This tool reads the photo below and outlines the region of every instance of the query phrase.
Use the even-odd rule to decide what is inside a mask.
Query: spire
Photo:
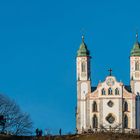
[[[79,49],[78,48],[77,56],[90,56],[90,53],[85,42],[84,41],[84,35],[82,35],[82,42]]]
[[[84,35],[82,35],[82,43],[84,43]]]
[[[136,32],[136,42],[138,42],[138,32]]]
[[[140,56],[140,43],[138,41],[138,32],[136,32],[136,40],[135,44],[134,44],[132,49],[131,52],[131,56]]]
[[[84,41],[85,29],[83,27],[81,30],[82,39],[82,43],[84,43]]]

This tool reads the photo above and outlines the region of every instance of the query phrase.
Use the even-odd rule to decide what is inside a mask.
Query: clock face
[[[81,93],[82,95],[86,95],[88,91],[88,86],[86,82],[82,82],[84,83],[81,83]]]
[[[112,78],[109,78],[106,82],[107,85],[109,86],[113,86],[115,82],[114,81]]]

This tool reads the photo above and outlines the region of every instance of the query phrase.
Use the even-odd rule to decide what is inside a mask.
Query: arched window
[[[94,100],[93,105],[93,109],[92,107],[93,112],[97,112],[97,104]]]
[[[82,62],[81,66],[82,68],[82,72],[86,72],[86,67],[85,62]]]
[[[117,87],[115,90],[115,95],[119,95],[119,89]]]
[[[113,93],[112,89],[110,87],[108,90],[108,95],[112,95]]]
[[[137,60],[135,63],[135,70],[139,70],[139,62]]]
[[[127,115],[124,115],[124,128],[128,128],[128,119]]]
[[[105,89],[103,87],[102,91],[102,95],[106,95]]]
[[[128,111],[128,103],[125,101],[124,100],[123,109],[124,111]]]
[[[94,115],[93,118],[93,128],[98,128],[98,119],[96,115]]]

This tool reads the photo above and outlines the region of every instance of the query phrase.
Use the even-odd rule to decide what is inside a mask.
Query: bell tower
[[[130,82],[132,90],[132,92],[136,94],[136,95],[140,94],[140,43],[138,41],[138,34],[136,34],[136,42],[133,47],[131,51],[130,62]]]
[[[87,46],[84,41],[84,36],[82,36],[82,42],[79,49],[78,48],[76,60],[77,72],[77,105],[76,122],[76,127],[78,131],[78,133],[81,133],[82,130],[87,128],[88,122],[88,117],[86,111],[87,108],[86,103],[86,98],[87,94],[91,92],[91,81],[90,64],[90,53],[88,49],[87,50]]]
[[[140,114],[140,43],[138,41],[138,32],[136,35],[136,41],[131,51],[130,62],[130,82],[132,93],[134,93],[136,96],[136,127],[139,131],[140,129],[140,116],[139,118]]]
[[[82,44],[81,44],[79,49],[77,53],[77,81],[83,81],[90,80],[90,54],[89,50],[88,50],[86,45],[84,41],[84,36],[82,36]]]

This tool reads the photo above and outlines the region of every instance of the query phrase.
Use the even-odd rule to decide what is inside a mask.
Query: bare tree
[[[26,113],[21,112],[20,108],[19,107],[16,103],[16,102],[12,100],[6,96],[5,96],[1,94],[0,95],[0,115],[4,117],[5,121],[5,123],[2,127],[1,125],[1,131],[5,131],[10,133],[14,135],[27,135],[31,134],[32,130],[32,122],[29,115]]]

